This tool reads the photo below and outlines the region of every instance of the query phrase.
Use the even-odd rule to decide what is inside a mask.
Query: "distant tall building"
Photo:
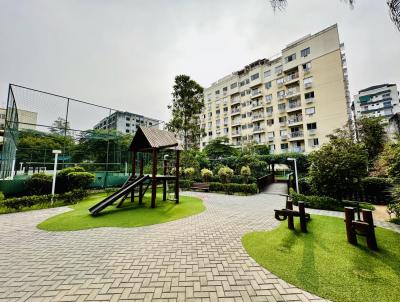
[[[400,112],[399,99],[399,94],[396,84],[383,84],[369,87],[365,89],[359,91],[357,95],[354,96],[354,101],[355,115],[357,119],[363,116],[379,116],[384,118],[388,120],[396,113]]]
[[[206,134],[201,140],[201,148],[205,147],[210,140],[222,136],[227,136],[232,145],[241,146],[252,141],[261,144],[268,144],[272,152],[280,153],[289,152],[309,152],[328,141],[327,135],[345,124],[350,119],[350,97],[348,89],[346,62],[342,44],[340,43],[337,25],[333,25],[315,34],[306,36],[286,46],[279,55],[269,59],[260,59],[225,77],[214,83],[204,91],[205,101],[205,108],[200,116],[201,126]]]
[[[128,112],[118,111],[103,119],[98,123],[94,127],[94,129],[111,129],[119,131],[125,133],[135,133],[139,126],[149,127],[149,128],[153,127],[160,128],[160,121],[156,119],[150,118],[140,115]]]
[[[36,129],[37,119],[38,114],[39,113],[30,111],[18,109],[17,111],[18,115],[18,128],[19,130],[28,129],[34,130]],[[6,115],[6,109],[2,108],[0,108],[0,129],[4,129],[5,125]]]

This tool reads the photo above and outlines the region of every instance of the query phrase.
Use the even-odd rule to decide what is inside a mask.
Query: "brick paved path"
[[[180,301],[321,301],[316,297],[304,292],[286,283],[256,264],[245,252],[241,243],[242,235],[253,230],[271,229],[279,223],[273,219],[273,208],[284,206],[284,198],[267,194],[261,194],[250,197],[241,197],[212,194],[188,193],[192,195],[201,195],[208,209],[199,215],[163,224],[137,228],[103,228],[71,232],[49,232],[38,230],[35,225],[46,218],[69,209],[61,208],[5,215],[0,215],[0,301]]]

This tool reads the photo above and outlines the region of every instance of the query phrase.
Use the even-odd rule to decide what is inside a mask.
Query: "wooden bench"
[[[208,192],[210,188],[209,184],[205,183],[193,183],[193,185],[191,187],[192,190],[197,190],[206,191]]]

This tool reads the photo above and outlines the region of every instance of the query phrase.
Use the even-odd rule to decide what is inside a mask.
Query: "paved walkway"
[[[187,193],[202,197],[208,209],[201,214],[168,223],[138,228],[106,228],[69,232],[48,232],[39,230],[35,227],[40,221],[69,209],[61,208],[5,215],[0,215],[0,301],[304,301],[323,301],[288,284],[261,267],[247,255],[241,244],[242,235],[253,230],[264,230],[276,227],[278,223],[273,217],[273,209],[284,206],[285,201],[284,197],[267,194],[261,194],[249,197],[230,196],[208,193]]]

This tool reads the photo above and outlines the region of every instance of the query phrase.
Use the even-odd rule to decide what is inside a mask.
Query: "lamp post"
[[[294,163],[295,172],[296,186],[296,191],[299,195],[300,192],[299,191],[298,179],[297,166],[297,162],[296,158],[287,158],[288,161],[293,161]]]
[[[54,150],[51,152],[55,155],[54,164],[53,175],[52,186],[52,190],[51,194],[52,194],[51,200],[51,204],[53,204],[54,201],[55,187],[56,178],[57,170],[58,154],[61,154],[61,150]]]

